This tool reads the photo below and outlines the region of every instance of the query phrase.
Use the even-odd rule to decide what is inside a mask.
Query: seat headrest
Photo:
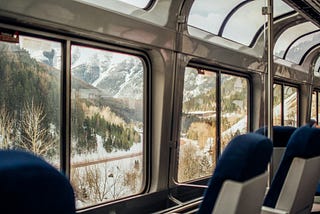
[[[289,126],[273,126],[273,146],[276,147],[286,147],[289,140],[294,131],[298,128],[290,126]],[[267,127],[263,127],[256,130],[255,133],[261,134],[267,136],[268,134],[268,129]]]
[[[246,181],[266,171],[272,152],[273,147],[271,141],[266,137],[262,135],[254,133],[247,133],[249,134],[240,135],[231,140],[223,152],[218,162],[215,170],[211,179],[210,178],[209,186],[205,193],[204,199],[199,209],[199,213],[211,213],[214,207],[214,204],[217,198],[224,181],[227,180],[231,180],[235,181],[242,182]]]
[[[280,194],[281,190],[292,162],[295,157],[303,158],[306,159],[315,157],[320,155],[320,144],[319,140],[320,136],[320,129],[311,127],[309,125],[305,125],[295,130],[290,138],[284,154],[278,169],[271,184],[271,185],[264,202],[264,205],[270,207],[275,207],[277,201]]]
[[[28,152],[7,150],[0,150],[0,189],[1,213],[8,214],[67,214],[75,213],[75,202],[73,189],[66,177],[44,160],[29,153]]]

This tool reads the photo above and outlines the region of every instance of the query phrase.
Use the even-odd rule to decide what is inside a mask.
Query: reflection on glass
[[[183,101],[180,134],[178,172],[178,181],[181,182],[187,181],[210,175],[215,165],[216,157],[216,83],[216,74],[212,72],[202,70],[198,70],[194,68],[186,68],[185,75],[183,97]]]
[[[222,30],[223,24],[226,24],[223,32],[222,33],[222,37],[232,40],[245,45],[249,46],[260,27],[262,27],[265,21],[265,17],[261,13],[261,9],[265,4],[264,0],[249,1],[239,0],[231,0],[225,1],[221,0],[217,0],[212,3],[212,0],[195,0],[191,8],[189,17],[188,18],[188,25],[206,31],[215,35],[218,35],[220,30]],[[275,1],[274,8],[274,16],[278,16],[294,10],[282,1]],[[226,19],[231,15],[230,20]],[[242,6],[241,4],[245,2]]]
[[[281,85],[277,84],[274,84],[273,89],[273,123],[275,125],[282,125],[281,121],[282,115],[282,100]]]
[[[216,0],[213,5],[212,0],[195,0],[192,6],[188,20],[188,25],[196,27],[217,35],[223,22],[227,16],[235,6],[246,0],[227,0],[229,1],[221,0]]]
[[[145,8],[149,3],[151,0],[117,0],[123,2],[124,2],[128,4],[130,4],[137,7],[141,8]]]
[[[289,126],[297,126],[298,104],[297,103],[297,88],[292,87],[288,86],[284,86],[284,124],[282,125]]]
[[[231,139],[238,135],[246,133],[248,129],[247,119],[248,115],[248,109],[247,105],[248,101],[248,82],[246,78],[239,77],[225,74],[222,74],[221,77],[221,152],[222,152]]]
[[[61,43],[29,37],[20,36],[20,43],[16,44],[0,42],[0,149],[21,149],[29,151],[44,158],[58,169],[60,166],[60,89],[61,61]]]
[[[316,61],[314,68],[314,73],[316,76],[320,76],[320,54],[318,58]]]
[[[317,120],[317,92],[314,91],[312,95],[312,99],[311,114],[311,119]]]
[[[308,50],[319,43],[320,37],[320,31],[304,36],[293,43],[293,44],[288,51],[288,52],[285,59],[286,60],[293,62],[297,64],[300,64],[302,58]]]
[[[222,35],[224,37],[234,41],[238,42],[247,46],[249,46],[254,37],[258,31],[260,27],[262,27],[266,20],[265,16],[261,12],[261,8],[266,5],[266,0],[258,0],[254,1],[251,1],[246,4],[238,9],[232,16],[228,22]],[[275,1],[274,8],[274,15],[275,17],[286,13],[293,10],[287,4],[282,1]]]
[[[318,98],[317,103],[318,101],[317,105],[318,105],[317,113],[318,119],[317,117],[318,120],[317,121],[319,126],[320,122],[319,124],[320,120],[319,122],[320,116],[320,94],[318,91],[317,93]]]
[[[143,109],[144,69],[142,61],[137,57],[129,55],[73,45],[71,50],[72,82],[71,111],[71,129],[72,141],[71,164],[71,179],[77,198],[77,207],[79,208],[132,195],[141,192],[143,177]]]
[[[187,67],[185,73],[183,97],[182,115],[181,119],[178,167],[178,181],[183,182],[192,180],[211,175],[212,171],[216,164],[217,154],[217,143],[220,143],[221,152],[230,140],[234,137],[240,134],[246,133],[248,129],[248,90],[249,86],[246,78],[225,74],[221,74],[221,116],[220,120],[221,140],[217,142],[216,130],[217,122],[216,105],[217,89],[216,82],[218,77],[216,73],[206,70]]]
[[[274,55],[279,57],[282,58],[284,57],[285,52],[288,48],[290,44],[292,44],[294,40],[295,40],[301,36],[308,33],[318,29],[313,23],[309,22],[304,22],[306,23],[302,23],[289,28],[283,32],[277,40],[274,49]]]

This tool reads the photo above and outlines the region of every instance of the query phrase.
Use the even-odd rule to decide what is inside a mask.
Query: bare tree
[[[52,148],[56,140],[50,133],[50,131],[44,125],[44,120],[46,116],[44,109],[42,105],[35,105],[32,99],[31,103],[26,103],[24,107],[23,116],[21,123],[21,137],[20,139],[21,147],[34,153],[40,155],[46,155],[48,151]]]
[[[182,182],[185,181],[191,180],[199,177],[200,170],[199,169],[199,158],[197,154],[197,150],[198,150],[197,146],[191,143],[188,143],[180,147],[180,152],[178,172],[178,180]]]
[[[108,200],[113,200],[121,197],[124,195],[125,187],[123,184],[123,173],[117,167],[109,169],[107,164],[103,164],[103,166],[95,165],[85,166],[87,167],[76,168],[72,170],[71,181],[75,191],[77,199],[87,206],[93,204]]]
[[[109,179],[110,187],[111,185],[111,191],[108,193],[111,194],[111,199],[117,199],[125,195],[124,175],[124,172],[120,171],[119,167],[118,166],[113,168],[113,172],[112,173],[108,175]]]
[[[11,141],[10,142],[11,134],[13,129],[14,121],[11,114],[8,111],[5,106],[2,106],[0,109],[0,135],[2,138],[2,142],[0,142],[0,148],[3,149],[7,149],[11,146],[9,145]]]

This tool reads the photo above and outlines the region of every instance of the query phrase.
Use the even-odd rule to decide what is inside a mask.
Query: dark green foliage
[[[77,149],[78,153],[92,152],[97,148],[96,139],[96,134],[102,137],[103,141],[103,145],[107,152],[110,152],[114,150],[129,150],[130,148],[136,140],[140,140],[139,138],[139,134],[132,128],[125,127],[121,125],[112,124],[104,119],[100,114],[97,113],[91,117],[86,117],[81,125],[79,124],[77,131],[78,140]]]
[[[59,118],[60,100],[60,93],[59,89],[60,79],[59,81],[60,72],[54,68],[36,61],[35,59],[31,58],[29,53],[25,50],[14,44],[0,43],[0,106],[7,106],[8,111],[14,116],[15,121],[20,121],[23,113],[23,106],[32,99],[35,105],[42,105],[46,114],[44,126],[49,127],[49,123],[54,124],[58,131],[60,126]]]
[[[61,95],[60,86],[60,81],[61,71],[52,67],[55,51],[44,51],[43,54],[47,59],[39,62],[32,58],[27,50],[20,48],[17,44],[0,43],[0,106],[5,106],[13,117],[15,124],[13,134],[18,136],[12,144],[15,147],[19,146],[19,138],[18,133],[22,133],[19,122],[23,117],[25,104],[32,100],[35,106],[43,106],[43,111],[45,115],[42,126],[49,131],[51,127],[55,127],[55,135],[59,136],[60,126],[60,111],[61,113],[60,100]],[[102,136],[104,148],[109,152],[116,150],[129,150],[134,142],[140,142],[140,136],[133,128],[128,125],[119,126],[105,120],[99,113],[91,117],[87,117],[83,109],[83,102],[88,106],[104,107],[109,106],[115,114],[128,123],[134,120],[142,121],[142,102],[137,99],[135,108],[141,109],[141,114],[136,114],[139,112],[129,108],[127,104],[128,100],[118,100],[110,97],[106,98],[98,97],[91,99],[80,99],[76,98],[72,108],[71,120],[72,126],[72,137],[78,143],[75,145],[77,153],[91,152],[96,150],[97,146],[97,142],[96,135]],[[99,94],[99,89],[97,89],[81,79],[92,82],[99,76],[99,66],[93,64],[86,67],[79,66],[76,74],[80,79],[72,78],[72,89],[89,89],[94,91]],[[54,155],[50,150],[50,156]],[[89,77],[93,79],[88,80]]]

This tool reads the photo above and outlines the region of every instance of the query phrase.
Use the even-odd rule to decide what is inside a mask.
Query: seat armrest
[[[283,210],[273,208],[264,206],[262,206],[261,214],[287,214],[289,213]]]

